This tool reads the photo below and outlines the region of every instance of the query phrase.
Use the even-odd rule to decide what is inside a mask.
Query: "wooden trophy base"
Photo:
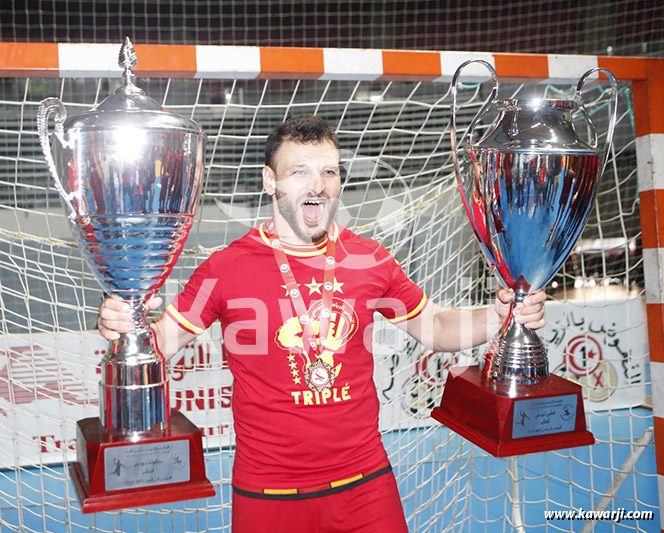
[[[477,366],[452,368],[447,379],[441,404],[432,411],[432,417],[497,458],[594,444],[595,438],[586,428],[581,386],[553,374],[536,385],[524,385],[483,379]]]
[[[98,417],[80,420],[77,424],[77,462],[71,465],[70,473],[83,513],[89,513],[215,496],[215,489],[206,476],[201,434],[199,429],[178,411],[172,411],[169,425],[162,431],[147,432],[139,441],[115,440],[105,437]]]

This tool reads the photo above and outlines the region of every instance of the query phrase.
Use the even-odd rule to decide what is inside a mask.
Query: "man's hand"
[[[546,295],[543,290],[539,290],[526,297],[523,303],[517,305],[515,309],[514,316],[516,323],[525,324],[527,328],[535,330],[545,326],[544,314],[544,303],[546,299]],[[495,309],[501,320],[504,323],[508,316],[511,302],[514,300],[514,293],[510,290],[499,288],[496,295]]]
[[[114,295],[104,299],[99,309],[99,314],[97,322],[98,329],[103,337],[110,341],[118,339],[121,333],[131,331],[133,326],[129,304],[116,295]],[[157,309],[162,303],[162,297],[154,296],[143,305],[148,312]]]

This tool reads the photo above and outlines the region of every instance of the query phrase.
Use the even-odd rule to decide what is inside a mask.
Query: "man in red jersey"
[[[232,404],[237,444],[233,469],[233,531],[283,533],[352,531],[389,533],[408,531],[397,488],[378,430],[379,403],[373,379],[372,332],[374,311],[380,312],[431,350],[453,352],[485,343],[507,316],[512,294],[500,289],[494,307],[464,311],[439,308],[410,280],[385,248],[373,240],[362,238],[334,221],[341,191],[339,143],[332,129],[319,117],[303,116],[278,125],[267,139],[263,186],[273,200],[274,216],[206,260],[195,271],[184,289],[152,325],[158,346],[167,359],[220,319],[229,366],[234,378]],[[109,298],[101,305],[98,325],[103,337],[111,340],[132,328],[124,302]],[[533,293],[516,312],[517,320],[532,328],[542,328],[544,293]],[[162,299],[154,297],[145,306],[156,310]]]

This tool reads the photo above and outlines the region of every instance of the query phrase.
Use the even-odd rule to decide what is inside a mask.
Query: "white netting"
[[[330,2],[318,0],[192,0],[183,3],[172,0],[153,0],[149,2],[124,0],[113,5],[104,0],[30,0],[30,2],[3,2],[0,6],[0,41],[69,42],[120,42],[128,34],[134,42],[173,44],[224,44],[270,46],[333,47],[485,51],[498,50],[505,52],[658,56],[664,51],[664,6],[653,0],[594,0],[590,2],[519,0],[456,2],[438,2],[430,0],[394,0],[387,2]]]
[[[588,383],[589,428],[598,440],[594,447],[525,456],[514,461],[496,460],[428,418],[439,399],[448,366],[456,359],[450,354],[431,355],[399,332],[381,323],[376,332],[376,376],[384,441],[394,466],[411,531],[506,531],[522,522],[529,529],[577,531],[583,522],[544,519],[545,510],[595,509],[631,452],[644,452],[607,508],[658,512],[650,410],[642,406],[649,389],[643,293],[634,132],[630,89],[622,88],[616,139],[595,209],[576,251],[556,280],[550,294],[548,339],[552,369]],[[208,475],[217,488],[218,498],[83,516],[67,474],[76,419],[97,414],[96,366],[106,345],[93,330],[101,293],[75,246],[40,150],[35,125],[36,110],[43,97],[59,95],[71,115],[87,109],[113,91],[120,81],[101,79],[5,79],[0,82],[0,323],[4,336],[0,356],[0,522],[8,531],[230,531],[230,466],[233,454],[229,409],[231,382],[219,351],[219,330],[213,328],[209,339],[173,358],[171,400],[210,435],[206,457]],[[286,116],[309,112],[322,114],[337,131],[344,151],[344,188],[340,222],[383,243],[398,257],[411,277],[436,301],[451,306],[487,304],[496,285],[486,271],[463,211],[453,176],[449,132],[449,84],[407,82],[170,80],[142,82],[146,92],[170,109],[198,120],[209,135],[203,197],[187,246],[164,292],[171,297],[201,261],[269,214],[269,201],[261,191],[262,146],[271,128]],[[461,91],[462,124],[476,113],[489,89],[475,84]],[[571,86],[503,86],[502,96],[532,94],[571,97]],[[600,86],[588,91],[589,106],[601,132],[606,128],[606,98]],[[651,531],[656,521],[602,522],[606,530]],[[604,356],[590,356],[594,342]],[[222,380],[211,385],[208,375]]]

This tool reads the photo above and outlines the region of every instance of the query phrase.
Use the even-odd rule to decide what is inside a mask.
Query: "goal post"
[[[633,85],[635,116],[636,148],[640,197],[644,267],[648,328],[653,405],[653,411],[660,517],[660,527],[664,532],[664,386],[664,279],[661,274],[664,270],[664,241],[662,237],[664,230],[664,220],[661,215],[664,204],[664,60],[645,60],[643,66],[646,75],[642,78],[634,80]]]
[[[167,300],[176,293],[196,265],[269,214],[269,203],[261,191],[262,147],[271,127],[291,114],[318,113],[337,131],[342,147],[344,189],[339,216],[343,225],[385,244],[432,299],[453,307],[485,305],[496,286],[481,258],[456,189],[450,152],[450,83],[457,66],[472,58],[490,62],[501,80],[501,97],[537,94],[570,98],[578,78],[593,66],[610,70],[620,82],[620,103],[616,138],[590,221],[577,248],[550,290],[547,308],[551,369],[582,382],[592,430],[599,439],[596,447],[521,457],[508,464],[490,457],[429,418],[430,409],[439,402],[448,367],[477,357],[477,353],[433,355],[381,320],[374,333],[377,387],[381,406],[380,428],[395,471],[411,531],[466,531],[518,528],[569,531],[573,522],[547,521],[544,511],[583,508],[650,510],[664,516],[664,242],[664,59],[495,53],[137,44],[137,84],[167,108],[199,121],[209,137],[201,202],[186,248],[163,292]],[[118,44],[0,43],[0,329],[5,334],[0,344],[0,526],[15,530],[170,530],[230,531],[230,469],[234,440],[229,408],[232,386],[216,327],[172,360],[171,402],[204,430],[207,467],[219,495],[213,500],[100,514],[93,520],[80,514],[64,465],[74,459],[72,433],[77,418],[96,415],[96,366],[106,345],[93,329],[100,292],[74,243],[39,149],[35,118],[40,99],[58,95],[72,115],[99,103],[119,85],[122,71],[117,65]],[[461,82],[459,123],[466,128],[488,95],[487,71],[469,68]],[[605,85],[600,77],[586,105],[601,126],[605,122]],[[628,520],[612,528],[629,531],[651,530],[653,522]],[[591,338],[606,360],[589,361],[573,351],[590,347]],[[638,473],[647,458],[646,447],[657,458],[652,470]],[[653,424],[655,445],[640,444]],[[643,407],[646,393],[652,393],[652,413]],[[627,482],[621,465],[635,465]],[[615,492],[606,508],[606,496],[617,479]],[[659,486],[659,501],[653,500],[652,487]]]

